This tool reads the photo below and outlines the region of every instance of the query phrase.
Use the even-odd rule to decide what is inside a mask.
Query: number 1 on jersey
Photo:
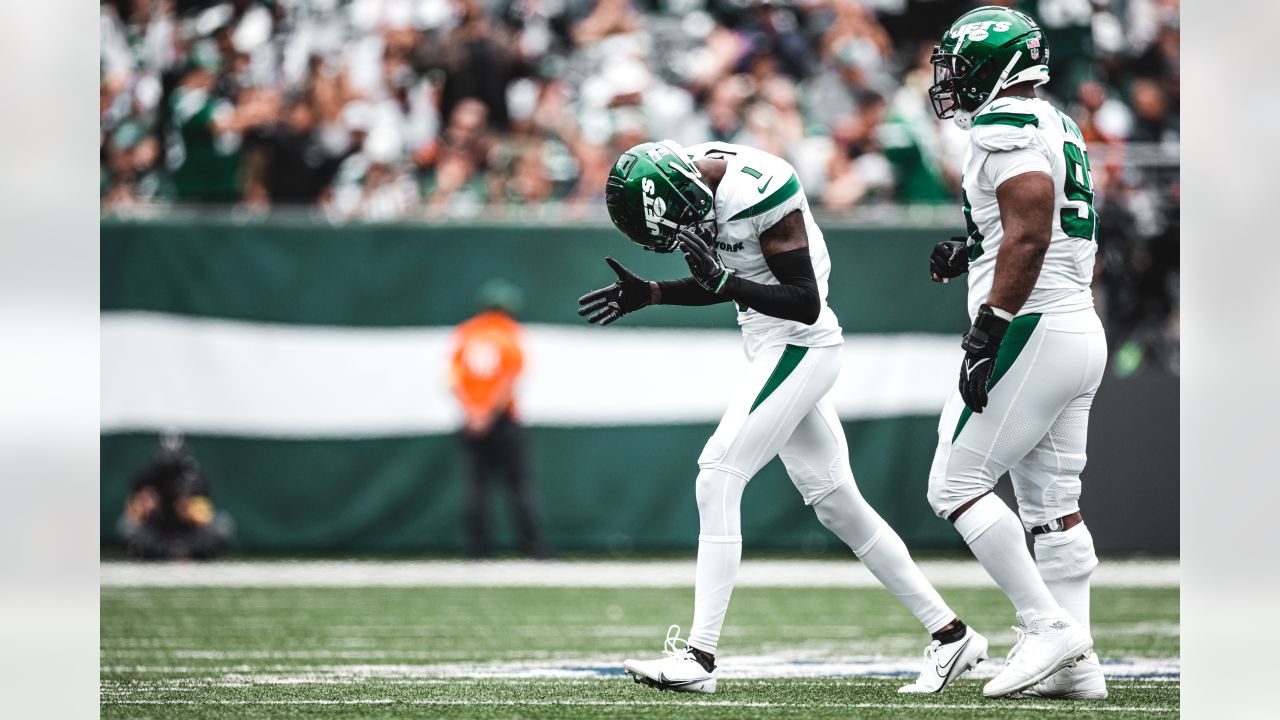
[[[764,177],[760,172],[751,167],[743,166],[741,169],[742,172],[758,180]],[[772,180],[772,176],[764,179],[763,183],[757,187],[757,191],[762,194],[765,192]]]

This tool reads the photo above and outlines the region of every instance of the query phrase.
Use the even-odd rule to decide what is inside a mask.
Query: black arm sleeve
[[[657,281],[660,294],[660,304],[665,305],[694,306],[703,306],[729,302],[732,298],[704,289],[692,276],[681,280],[663,281]]]
[[[821,301],[808,247],[786,251],[765,259],[771,271],[781,284],[777,285],[762,284],[730,276],[723,290],[724,295],[766,315],[810,325],[817,321],[821,310]]]

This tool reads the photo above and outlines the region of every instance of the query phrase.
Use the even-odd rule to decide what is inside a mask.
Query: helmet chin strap
[[[1033,79],[1029,77],[1023,78],[1031,71],[1035,71],[1039,76],[1037,86],[1048,81],[1047,65],[1040,65],[1025,69],[1010,78],[1010,74],[1013,68],[1021,58],[1023,52],[1019,49],[1012,57],[993,86],[985,101],[979,107],[972,111],[958,110],[954,117],[955,124],[966,131],[972,127],[973,118],[994,101],[999,91],[1013,85]]]

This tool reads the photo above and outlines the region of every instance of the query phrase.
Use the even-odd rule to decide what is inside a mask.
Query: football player
[[[1090,285],[1095,259],[1097,218],[1088,155],[1079,129],[1072,120],[1035,93],[1049,79],[1049,50],[1043,32],[1028,15],[1002,7],[984,7],[964,14],[952,24],[931,56],[936,80],[929,93],[938,118],[951,118],[970,135],[962,185],[967,237],[938,243],[931,257],[931,279],[942,282],[968,272],[968,309],[973,324],[961,341],[964,353],[958,387],[946,403],[939,425],[939,440],[930,475],[928,498],[935,512],[952,522],[983,566],[1007,595],[1016,609],[1018,638],[1004,669],[983,688],[987,698],[1021,694],[1055,698],[1102,699],[1108,695],[1089,629],[1089,579],[1097,563],[1093,541],[1078,508],[1089,412],[1108,356],[1103,328],[1094,310]],[[1005,471],[1011,475],[1021,521],[991,490]],[[1035,559],[1027,552],[1024,530],[1034,535]]]
[[[606,203],[612,221],[627,237],[651,251],[683,253],[692,276],[680,280],[655,282],[639,278],[612,258],[606,258],[618,281],[580,298],[580,314],[603,326],[650,305],[703,305],[736,302],[748,366],[718,426],[699,457],[695,491],[700,523],[693,622],[687,642],[672,625],[663,659],[625,662],[624,669],[636,680],[664,690],[710,693],[716,688],[715,660],[719,638],[741,557],[740,500],[746,484],[773,456],[780,456],[794,485],[819,518],[916,617],[932,635],[920,679],[902,692],[937,692],[986,657],[988,640],[960,621],[914,564],[902,540],[864,500],[854,482],[843,431],[829,395],[841,368],[842,331],[826,300],[830,261],[821,230],[815,223],[794,169],[781,158],[744,146],[714,143],[683,148],[666,141],[645,143],[629,149],[615,162],[606,184]]]

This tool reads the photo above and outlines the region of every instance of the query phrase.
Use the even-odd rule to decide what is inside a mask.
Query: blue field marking
[[[720,662],[719,676],[726,679],[762,679],[783,678],[806,679],[912,679],[918,674],[920,659],[915,657],[807,658],[788,658],[772,656],[724,657]],[[526,661],[473,664],[441,664],[422,666],[421,674],[454,677],[515,678],[612,678],[625,676],[620,658],[616,663],[593,661]],[[1109,658],[1101,661],[1107,679],[1124,680],[1180,681],[1180,661],[1175,658]],[[975,678],[993,677],[1004,665],[1004,659],[993,659],[978,666],[969,675]]]

